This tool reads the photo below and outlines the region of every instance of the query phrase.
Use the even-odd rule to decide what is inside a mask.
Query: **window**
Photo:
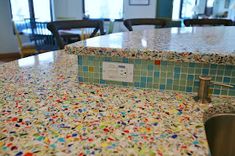
[[[29,9],[28,10],[29,3],[28,5],[28,0],[11,0],[12,17],[12,19],[15,21],[19,21],[26,18],[30,18]]]
[[[51,0],[10,0],[11,6],[12,16],[12,20],[15,22],[17,30],[20,32],[27,27],[27,24],[32,20],[34,21],[47,22],[51,21]]]
[[[207,0],[207,7],[213,7],[214,1],[215,0]]]
[[[182,4],[180,5],[182,5],[181,14],[181,18],[184,19],[189,18],[193,18],[193,16],[197,13],[197,9],[198,9],[196,6],[196,0],[182,0]]]
[[[36,20],[42,22],[47,22],[51,21],[51,13],[50,0],[33,0],[33,5],[35,17]]]
[[[173,3],[172,18],[172,20],[179,20],[180,14],[181,0],[174,0]]]
[[[213,14],[213,10],[214,0],[207,0],[205,11],[205,13],[207,16],[211,16]]]
[[[86,18],[95,19],[122,19],[123,17],[123,0],[89,0],[85,0],[83,1],[84,9],[84,14]]]

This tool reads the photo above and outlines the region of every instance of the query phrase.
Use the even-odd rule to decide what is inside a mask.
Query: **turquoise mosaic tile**
[[[163,90],[173,90],[187,92],[197,92],[199,87],[199,82],[198,77],[201,75],[207,75],[211,76],[213,81],[229,84],[235,86],[235,66],[231,65],[204,64],[194,63],[166,62],[168,61],[158,61],[156,65],[154,61],[148,60],[134,59],[130,59],[118,57],[105,57],[83,56],[78,56],[78,80],[81,82],[98,83],[102,84],[119,85],[136,87],[145,88],[151,88]],[[110,62],[129,63],[134,64],[134,82],[132,83],[112,81],[102,80],[102,62],[106,62]],[[235,96],[235,87],[230,89],[215,85],[211,85],[212,94],[219,95]]]
[[[187,81],[188,80],[189,81],[193,81],[194,79],[194,75],[190,75],[192,74],[188,75]]]
[[[230,83],[231,79],[230,77],[224,77],[224,78],[223,82],[226,83]]]
[[[192,92],[192,87],[186,87],[186,92]]]

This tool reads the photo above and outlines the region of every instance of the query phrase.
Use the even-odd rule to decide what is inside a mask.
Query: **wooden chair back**
[[[14,32],[16,36],[17,42],[20,50],[22,47],[22,41],[20,37],[19,33],[13,20],[13,26]]]
[[[132,26],[143,25],[153,25],[157,28],[162,28],[166,26],[167,22],[167,21],[163,19],[151,18],[136,18],[134,19],[127,19],[123,21],[125,22],[123,22],[125,26],[129,31],[133,31],[133,30]]]
[[[58,32],[61,30],[77,29],[88,28],[93,28],[93,32],[90,33],[89,38],[94,37],[96,34],[97,36],[98,31],[100,31],[100,35],[104,35],[103,21],[97,20],[66,20],[64,21],[56,21],[48,23],[47,28],[51,31],[55,38],[59,49],[63,49],[65,44],[66,44],[63,39],[60,33]]]
[[[24,45],[21,39],[20,35],[18,31],[14,21],[13,22],[13,27],[16,37],[18,45],[18,47],[21,57],[22,58],[26,56],[28,56],[36,54],[36,49],[34,43],[30,42],[25,44]]]
[[[232,20],[226,19],[185,19],[184,21],[184,25],[188,27],[191,26],[217,26],[221,25],[226,26],[232,26],[233,24]]]

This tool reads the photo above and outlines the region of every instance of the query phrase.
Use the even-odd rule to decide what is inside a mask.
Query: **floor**
[[[15,54],[13,55],[0,55],[0,64],[1,64],[12,61],[16,60],[20,58],[20,55]]]
[[[19,58],[6,59],[1,59],[0,57],[0,65],[4,63],[12,61],[17,59]]]

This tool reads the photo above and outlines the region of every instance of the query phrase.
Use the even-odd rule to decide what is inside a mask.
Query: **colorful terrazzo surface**
[[[0,155],[13,155],[20,156],[43,155],[208,155],[208,147],[203,125],[203,113],[210,106],[197,104],[192,99],[191,94],[178,93],[174,92],[160,92],[156,90],[148,90],[110,86],[103,86],[87,84],[81,84],[77,82],[77,57],[72,55],[67,55],[62,52],[54,52],[32,57],[17,61],[4,64],[0,66]],[[220,104],[235,105],[235,98],[214,98],[215,104]]]
[[[151,60],[159,60],[181,62],[209,63],[216,64],[222,64],[235,65],[235,48],[234,44],[235,36],[235,27],[224,27],[220,26],[218,27],[199,27],[173,28],[157,29],[140,31],[117,33],[94,38],[72,44],[65,47],[66,52],[74,54],[83,55],[108,56],[106,57],[114,56],[130,58],[146,59]]]

